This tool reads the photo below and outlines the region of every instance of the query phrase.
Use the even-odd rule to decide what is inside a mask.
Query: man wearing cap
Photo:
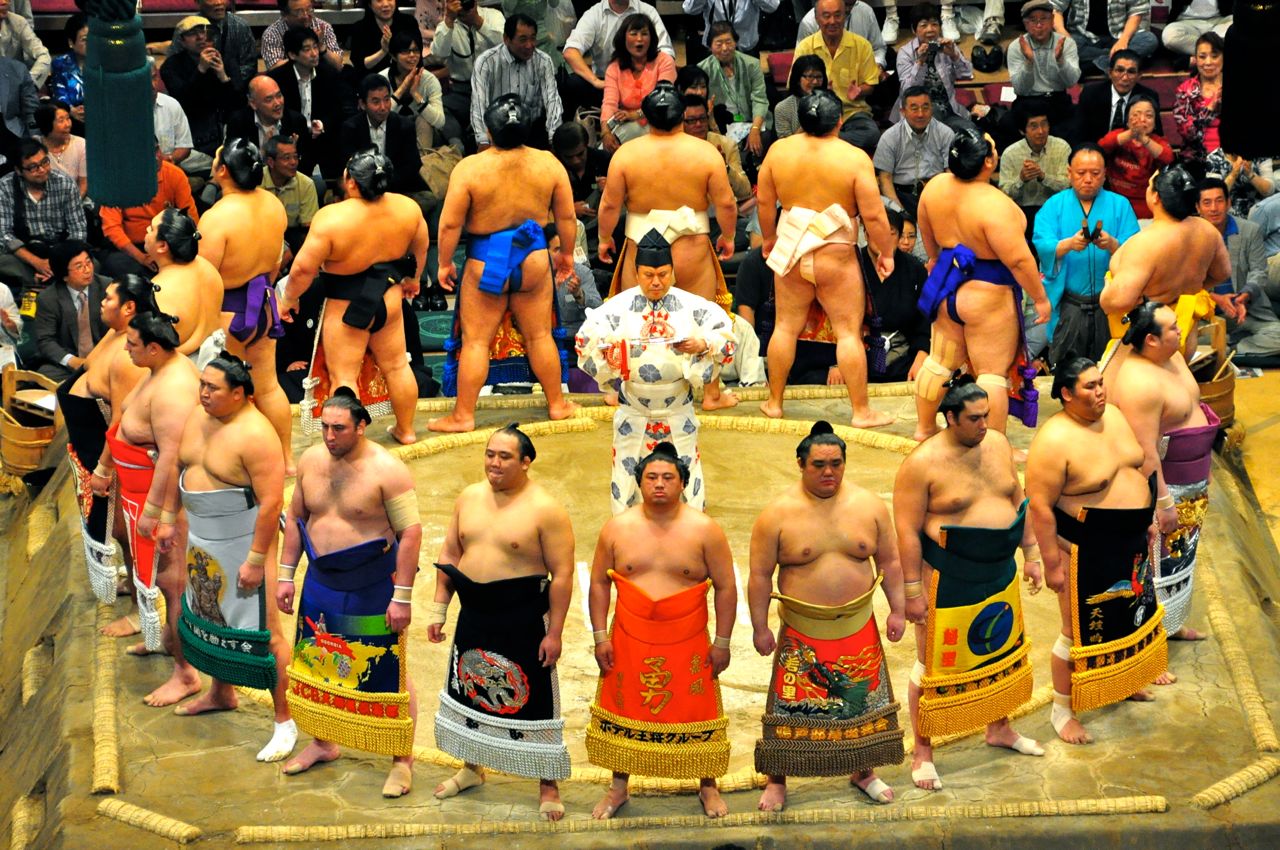
[[[1053,109],[1051,120],[1059,126],[1066,126],[1072,106],[1067,90],[1079,81],[1081,74],[1076,42],[1065,34],[1054,31],[1054,11],[1050,0],[1028,0],[1020,9],[1026,33],[1013,41],[1008,49],[1007,60],[1011,83],[1018,97],[1037,95],[1047,96]]]
[[[242,90],[249,79],[256,73],[258,52],[254,34],[249,24],[241,16],[230,10],[228,0],[197,0],[199,15],[208,21],[207,28],[208,43],[214,47],[224,59],[227,72],[237,90]],[[173,56],[182,51],[180,40],[175,38],[168,47],[167,56]]]
[[[175,41],[181,45],[181,52],[169,57],[162,66],[160,73],[167,92],[178,101],[187,116],[194,148],[212,157],[223,138],[224,116],[240,104],[239,97],[221,54],[208,40],[209,19],[194,15],[182,19],[175,29]]]
[[[700,511],[705,505],[705,491],[697,441],[698,423],[693,405],[693,388],[714,382],[718,367],[733,360],[732,320],[714,303],[692,293],[671,289],[674,282],[673,251],[668,241],[655,229],[640,238],[634,253],[637,288],[617,293],[588,315],[575,340],[579,367],[606,389],[619,380],[618,407],[614,416],[613,467],[610,502],[615,516],[640,501],[636,474],[637,463],[660,442],[671,441],[690,472],[684,484],[684,498]]]
[[[553,317],[553,283],[543,225],[551,209],[561,243],[555,258],[557,283],[574,273],[572,253],[576,231],[572,192],[566,170],[552,154],[525,146],[531,130],[529,109],[514,93],[496,98],[483,116],[491,147],[460,162],[452,173],[439,224],[439,284],[448,292],[459,286],[459,274],[452,258],[464,228],[468,235],[467,254],[459,292],[462,345],[458,363],[458,392],[453,412],[428,423],[430,430],[460,432],[475,429],[475,403],[488,374],[490,345],[508,308],[523,337],[531,369],[542,386],[551,420],[569,418],[576,408],[562,394],[559,356],[551,333]]]

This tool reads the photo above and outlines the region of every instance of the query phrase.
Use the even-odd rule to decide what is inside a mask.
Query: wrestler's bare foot
[[[917,442],[922,442],[938,433],[938,428],[926,429],[920,428],[918,427],[912,435],[912,439]]]
[[[607,406],[616,407],[619,405],[619,397],[617,392],[612,390],[604,392],[604,402]]]
[[[140,626],[137,614],[133,613],[119,618],[106,625],[100,630],[100,634],[110,637],[125,637],[140,634]]]
[[[413,757],[395,758],[382,790],[382,797],[392,799],[407,795],[410,791],[412,786],[412,773]]]
[[[560,797],[557,784],[554,780],[541,780],[539,788],[539,813],[549,821],[559,821],[564,817],[565,809]]]
[[[153,650],[148,648],[144,642],[140,642],[126,647],[125,652],[128,656],[143,657],[153,655],[165,655],[169,654],[167,650],[163,648]]]
[[[162,707],[175,704],[185,698],[199,692],[202,686],[199,676],[192,667],[187,669],[175,669],[169,680],[146,696],[143,701],[150,707]]]
[[[867,429],[881,427],[891,424],[895,421],[895,417],[889,414],[869,408],[865,413],[860,414],[855,412],[851,419],[850,423],[852,427],[862,428]]]
[[[403,445],[409,445],[413,444],[418,440],[415,432],[411,430],[406,435],[396,429],[396,425],[389,425],[386,429],[387,433],[397,442]]]
[[[605,794],[592,810],[592,819],[606,820],[613,818],[623,806],[629,802],[629,796],[626,781],[620,782],[615,779]]]
[[[1066,743],[1071,744],[1088,744],[1093,742],[1092,736],[1079,721],[1076,717],[1072,717],[1064,723],[1062,727],[1057,733],[1059,738]]]
[[[726,389],[720,392],[717,398],[713,398],[704,393],[701,408],[706,411],[729,408],[739,405],[739,400],[737,396]]]
[[[879,778],[872,769],[863,772],[854,774],[850,778],[851,784],[861,790],[874,802],[880,804],[890,804],[894,799],[893,789]]]
[[[921,789],[932,791],[941,789],[942,785],[932,761],[932,745],[922,744],[917,737],[913,758],[911,772],[914,784]]]
[[[1153,684],[1158,685],[1169,685],[1174,684],[1178,681],[1178,677],[1171,671],[1166,670],[1154,680]]]
[[[1007,718],[988,724],[984,739],[989,746],[1011,749],[1023,755],[1043,756],[1046,751],[1034,740],[1021,735],[1012,727]]]
[[[238,699],[233,689],[226,697],[212,690],[190,701],[175,707],[174,714],[181,716],[193,716],[209,712],[230,711],[238,708]]]
[[[783,417],[783,409],[780,404],[776,405],[767,400],[759,405],[760,409],[763,414],[768,417],[777,419]]]
[[[1184,626],[1177,631],[1169,635],[1169,639],[1187,641],[1198,641],[1206,639],[1207,635],[1189,627]]]
[[[710,818],[718,818],[726,816],[728,812],[727,804],[723,801],[714,779],[703,779],[698,793],[705,815]]]
[[[429,430],[437,432],[458,433],[469,432],[475,430],[475,422],[474,417],[462,417],[454,412],[446,416],[430,420],[427,425]]]
[[[1156,696],[1151,692],[1144,689],[1136,692],[1129,697],[1128,698],[1129,701],[1140,702],[1153,702],[1156,700]]]
[[[578,412],[579,406],[572,402],[565,400],[554,406],[548,405],[548,415],[551,420],[561,420],[574,417]]]
[[[296,757],[285,764],[282,769],[282,773],[286,775],[295,775],[306,771],[316,764],[329,762],[339,758],[340,750],[336,744],[313,739]]]
[[[765,812],[780,812],[785,808],[786,798],[786,790],[785,777],[776,777],[770,776],[758,804],[758,810]]]

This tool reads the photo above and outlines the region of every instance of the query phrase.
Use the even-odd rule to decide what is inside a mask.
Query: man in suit
[[[1155,135],[1163,136],[1164,132],[1159,110],[1159,97],[1155,91],[1141,83],[1141,58],[1134,51],[1123,49],[1115,52],[1110,58],[1109,82],[1097,81],[1085,86],[1079,98],[1075,141],[1096,143],[1112,129],[1123,129],[1127,127],[1127,111],[1129,100],[1134,97],[1146,96],[1156,104],[1156,118]]]
[[[3,116],[3,128],[0,132],[0,154],[15,162],[19,140],[36,134],[35,112],[39,102],[36,87],[25,65],[14,59],[0,57],[0,112]]]
[[[268,72],[267,76],[276,82],[283,95],[285,110],[300,113],[309,128],[309,145],[312,157],[327,180],[340,179],[343,165],[341,142],[342,124],[355,112],[354,99],[341,75],[326,63],[321,62],[318,37],[308,28],[295,28],[284,32],[283,43],[289,62]]]
[[[55,282],[41,291],[37,298],[34,334],[39,361],[37,371],[56,381],[63,381],[82,365],[88,354],[106,330],[100,315],[101,304],[109,278],[96,274],[89,246],[81,240],[69,240],[54,247],[50,260]]]
[[[312,157],[311,133],[309,125],[300,112],[286,107],[284,96],[280,87],[274,79],[264,74],[259,74],[249,81],[246,107],[232,114],[227,121],[225,140],[240,138],[253,143],[260,150],[264,149],[269,140],[277,136],[297,138],[302,171],[307,174],[315,167],[315,161]]]
[[[1210,177],[1201,182],[1197,210],[1200,216],[1217,228],[1225,240],[1231,265],[1231,278],[1215,288],[1213,297],[1227,316],[1230,344],[1242,355],[1269,356],[1280,355],[1280,318],[1266,292],[1268,278],[1266,257],[1261,228],[1256,223],[1231,215],[1227,186],[1220,178]]]
[[[422,163],[413,122],[393,111],[389,80],[381,75],[369,74],[361,82],[358,103],[360,112],[343,124],[343,159],[347,160],[357,152],[372,147],[391,160],[394,172],[389,191],[410,196],[419,203],[424,216],[430,220],[431,213],[439,203],[419,174]]]

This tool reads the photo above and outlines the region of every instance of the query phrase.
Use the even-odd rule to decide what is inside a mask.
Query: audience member
[[[1110,64],[1110,56],[1119,50],[1130,49],[1144,59],[1150,58],[1160,41],[1150,30],[1149,21],[1150,0],[1052,0],[1054,11],[1054,29],[1059,35],[1072,38],[1076,43],[1080,63],[1091,63],[1105,72]]]
[[[933,176],[947,170],[949,149],[956,133],[933,116],[933,104],[928,90],[922,84],[907,88],[903,93],[903,120],[889,128],[880,139],[873,158],[881,194],[900,208],[915,216],[920,193],[925,185]]]
[[[1106,170],[1105,157],[1096,144],[1084,143],[1073,151],[1067,168],[1072,187],[1049,197],[1035,218],[1033,243],[1053,312],[1045,332],[1050,341],[1049,362],[1058,363],[1067,352],[1095,359],[1101,356],[1110,337],[1106,316],[1098,304],[1113,253],[1139,229],[1132,205],[1126,198],[1103,188]]]
[[[222,58],[227,73],[236,89],[243,91],[249,80],[257,73],[258,55],[257,41],[249,24],[239,15],[229,10],[229,0],[197,0],[198,14],[207,20],[207,36],[209,45],[215,49]],[[176,37],[168,48],[168,56],[178,54],[183,48]]]
[[[710,55],[697,65],[708,74],[710,94],[718,109],[725,110],[725,124],[749,125],[744,141],[746,148],[757,160],[763,157],[765,146],[763,136],[769,116],[769,100],[759,59],[737,52],[737,35],[728,21],[715,21],[710,26]],[[735,142],[739,134],[734,133]]]
[[[82,199],[87,193],[86,143],[84,138],[72,134],[72,112],[67,105],[58,101],[46,101],[37,108],[35,116],[37,128],[47,148],[55,169],[76,181]]]
[[[0,0],[0,55],[20,61],[29,71],[36,87],[42,89],[51,72],[51,58],[48,50],[36,34],[29,20],[11,10],[9,0]]]
[[[1213,32],[1223,39],[1233,20],[1230,10],[1233,4],[1232,0],[1172,0],[1168,21],[1162,32],[1163,45],[1171,51],[1186,56],[1191,56],[1195,51],[1196,39],[1209,32]]]
[[[815,9],[819,32],[806,38],[796,46],[796,57],[813,54],[823,58],[832,91],[841,99],[843,110],[840,137],[869,153],[875,150],[880,134],[866,100],[880,80],[880,73],[867,40],[844,29],[844,0],[818,0]]]
[[[10,364],[17,365],[16,348],[22,338],[23,324],[23,318],[18,307],[13,294],[7,286],[0,286],[0,370]]]
[[[89,246],[81,240],[74,239],[55,245],[49,260],[52,276],[52,285],[46,287],[37,295],[34,335],[37,358],[36,371],[58,382],[63,381],[83,365],[87,356],[106,331],[101,318],[101,303],[110,279],[96,273]]]
[[[1167,141],[1155,133],[1156,106],[1149,98],[1133,97],[1128,100],[1127,125],[1125,129],[1112,130],[1100,140],[1099,145],[1107,155],[1107,184],[1117,193],[1129,199],[1139,220],[1153,218],[1146,200],[1146,192],[1149,181],[1159,167],[1173,162],[1173,149]]]
[[[366,13],[353,26],[350,37],[349,62],[358,74],[375,73],[384,71],[391,66],[394,56],[390,40],[394,34],[416,35],[421,46],[421,34],[414,18],[397,10],[396,0],[362,0],[361,5]]]
[[[1155,135],[1164,136],[1159,97],[1155,91],[1140,82],[1142,74],[1140,57],[1130,49],[1116,51],[1110,56],[1109,81],[1095,81],[1084,86],[1078,102],[1076,125],[1076,134],[1079,140],[1096,143],[1111,130],[1126,129],[1129,100],[1142,96],[1147,97],[1155,104],[1156,116]]]
[[[1049,116],[1052,125],[1067,128],[1074,108],[1067,90],[1077,83],[1081,75],[1076,40],[1054,31],[1054,13],[1050,0],[1028,0],[1020,7],[1026,33],[1010,43],[1007,55],[1010,82],[1017,97],[1036,95],[1046,96],[1053,111]]]
[[[1071,150],[1066,141],[1051,134],[1048,105],[1041,97],[1019,98],[1014,104],[1013,112],[1019,124],[1023,139],[1009,146],[1001,155],[998,187],[1022,209],[1028,220],[1028,234],[1032,233],[1036,215],[1048,198],[1068,187],[1067,163]]]
[[[131,273],[150,278],[157,270],[154,260],[147,255],[144,243],[147,231],[154,217],[168,207],[183,210],[198,225],[198,214],[186,176],[179,167],[164,159],[157,144],[156,153],[158,190],[155,196],[147,204],[126,208],[102,206],[100,211],[104,236],[111,245],[102,262],[103,271],[114,280]]]
[[[1178,86],[1173,110],[1174,120],[1184,144],[1179,155],[1185,162],[1199,164],[1201,172],[1207,155],[1220,148],[1219,117],[1222,89],[1222,73],[1224,61],[1224,44],[1222,38],[1212,31],[1196,39],[1193,74]]]
[[[360,86],[359,113],[346,121],[343,126],[343,159],[347,160],[357,152],[373,147],[391,161],[393,173],[388,190],[394,192],[411,196],[417,201],[425,218],[439,203],[439,199],[432,194],[420,174],[422,163],[412,122],[393,112],[389,83],[386,78],[376,74],[365,75]]]
[[[63,31],[70,51],[53,58],[49,80],[49,91],[52,99],[66,104],[71,110],[72,116],[82,129],[84,122],[84,86],[83,73],[87,46],[88,30],[87,17],[78,11],[69,17]]]
[[[1215,294],[1224,297],[1234,304],[1243,306],[1245,313],[1243,320],[1239,320],[1239,308],[1228,312],[1228,342],[1242,355],[1273,357],[1280,354],[1280,321],[1272,301],[1268,296],[1266,258],[1261,229],[1257,224],[1234,215],[1229,209],[1227,184],[1218,178],[1208,178],[1201,182],[1197,210],[1200,216],[1217,228],[1225,240],[1231,264],[1231,279],[1215,288]]]
[[[304,28],[312,30],[318,37],[321,58],[333,66],[336,70],[341,71],[343,66],[343,52],[332,26],[327,22],[315,16],[313,0],[276,0],[280,17],[263,31],[260,43],[261,54],[264,67],[268,70],[284,65],[288,60],[283,44],[283,35],[289,28]]]
[[[220,52],[208,40],[209,20],[199,16],[187,16],[175,26],[174,41],[180,44],[181,52],[173,54],[163,63],[160,73],[167,92],[178,101],[187,117],[194,149],[208,155],[211,167],[213,154],[222,141],[224,117],[229,110],[239,107],[242,102],[231,80]]]
[[[153,124],[156,140],[165,158],[182,168],[189,178],[201,178],[209,176],[213,159],[205,153],[194,151],[190,127],[187,117],[178,101],[162,90],[163,85],[159,66],[151,56],[147,60],[151,72],[153,103]]]
[[[914,257],[923,264],[928,264],[929,258],[920,239],[918,239],[918,228],[914,216],[904,211],[900,213],[903,223],[898,242],[898,248]]]
[[[1276,185],[1272,156],[1250,160],[1228,153],[1220,147],[1206,158],[1206,171],[1208,175],[1222,179],[1228,189],[1231,213],[1240,218],[1246,217],[1257,202],[1275,193]]]
[[[738,217],[731,227],[736,250],[744,250],[752,239],[751,230],[758,236],[759,228],[753,212],[756,205],[751,182],[742,166],[738,147],[729,138],[709,130],[710,114],[706,100],[696,95],[688,95],[683,98],[685,103],[683,129],[685,133],[709,142],[715,146],[725,164],[729,183],[738,207]],[[711,236],[713,240],[722,232],[726,232],[724,224],[717,221],[714,205],[707,210],[712,223]]]
[[[476,58],[503,43],[504,19],[501,12],[471,3],[464,9],[461,0],[446,0],[443,19],[437,25],[431,47],[431,55],[444,62],[449,81],[444,94],[444,108],[457,121],[459,126],[469,131],[471,127],[472,82],[473,69]],[[485,137],[481,135],[475,141],[483,141]]]
[[[484,122],[484,111],[492,100],[502,95],[514,93],[520,97],[529,113],[530,133],[525,145],[549,150],[551,136],[562,121],[563,109],[556,83],[555,68],[549,57],[537,48],[537,23],[529,16],[518,13],[504,20],[503,44],[482,53],[475,61],[472,83],[471,125],[479,150],[489,148]]]
[[[761,13],[771,13],[779,7],[780,0],[683,0],[682,8],[685,15],[702,15],[704,25],[702,44],[713,50],[717,25],[725,25],[736,34],[734,40],[743,51],[754,54],[759,40],[759,25]]]
[[[86,239],[86,218],[78,189],[74,180],[54,170],[46,146],[38,140],[23,139],[16,155],[17,166],[13,172],[0,178],[0,246],[6,251],[0,255],[0,278],[17,292],[49,280],[52,274],[49,260],[54,246],[61,242]]]
[[[955,42],[939,38],[940,24],[937,7],[926,3],[914,7],[912,12],[914,36],[897,54],[897,73],[904,95],[895,103],[890,116],[891,121],[899,121],[906,91],[916,87],[923,87],[933,103],[933,118],[945,124],[955,132],[973,126],[967,110],[958,103],[955,94],[955,82],[973,79],[973,66],[958,50]]]
[[[3,129],[0,133],[0,154],[12,162],[17,158],[20,141],[36,134],[35,113],[39,101],[35,86],[25,66],[16,60],[0,57],[0,114],[3,118]]]
[[[931,324],[918,309],[917,303],[927,277],[925,265],[901,245],[905,222],[903,215],[896,210],[886,209],[889,226],[899,244],[895,250],[894,271],[879,284],[867,287],[869,306],[866,321],[868,347],[868,381],[875,383],[913,380],[929,351]],[[870,274],[869,263],[863,262],[865,276]]]
[[[262,188],[277,197],[285,208],[288,222],[285,233],[286,251],[285,261],[282,265],[282,273],[286,272],[289,265],[305,239],[311,222],[318,210],[318,199],[316,186],[310,177],[298,171],[300,161],[296,143],[293,139],[283,136],[275,136],[268,140],[263,150],[266,163],[263,172]]]
[[[444,17],[447,0],[415,0],[415,15],[424,44],[424,50],[429,51],[433,42],[436,28]]]
[[[578,229],[579,239],[573,248],[574,272],[563,284],[555,286],[559,324],[568,339],[574,338],[586,317],[586,311],[601,306],[602,300],[594,275],[588,263],[588,257],[581,243],[583,231],[580,223]],[[546,230],[547,247],[553,256],[559,252],[560,241],[558,232],[554,226],[548,226]],[[598,387],[592,386],[585,391],[596,392]],[[577,371],[575,366],[570,366],[570,373]]]
[[[1004,3],[1000,0],[985,0],[981,27],[976,34],[978,42],[985,45],[993,45],[998,43],[1004,26]],[[961,35],[954,2],[942,2],[941,7],[941,28],[942,36],[952,41],[959,42]],[[883,36],[886,41],[891,43],[897,41],[899,28],[899,16],[896,0],[884,0],[885,20]]]
[[[1267,291],[1272,302],[1280,305],[1280,194],[1275,194],[1254,205],[1247,220],[1258,225],[1262,235],[1267,263],[1267,268],[1269,287]],[[0,181],[1,188],[4,181]]]
[[[268,140],[278,135],[295,138],[298,142],[304,173],[310,173],[316,161],[310,155],[310,126],[299,111],[286,108],[284,96],[279,86],[273,78],[260,73],[249,81],[247,96],[247,105],[229,116],[226,127],[226,139],[240,138],[251,142],[260,150],[264,148]]]
[[[845,29],[866,39],[871,45],[876,63],[882,69],[886,69],[886,44],[897,41],[896,29],[891,39],[882,34],[882,30],[870,5],[862,0],[846,0]],[[796,44],[819,31],[816,15],[816,9],[810,1],[808,11],[800,18],[797,29]],[[891,8],[886,4],[886,10]]]
[[[598,106],[602,104],[607,66],[616,58],[616,33],[623,21],[634,14],[643,14],[650,20],[657,35],[657,49],[671,57],[674,63],[675,52],[664,24],[655,7],[640,0],[600,0],[584,11],[566,41],[563,56],[572,73],[566,81],[566,112],[571,115],[580,106]],[[585,56],[590,56],[590,64],[586,61]]]
[[[551,58],[559,80],[563,73],[570,73],[562,53],[565,41],[577,19],[577,14],[572,0],[501,0],[500,8],[505,16],[523,13],[536,21],[538,33],[536,47]]]
[[[655,27],[647,15],[637,13],[629,16],[616,28],[613,44],[613,56],[606,69],[601,110],[602,142],[607,151],[615,151],[621,144],[647,132],[647,126],[640,105],[660,80],[675,82],[676,72],[674,60],[666,53],[661,51]]]
[[[552,151],[567,171],[573,193],[575,215],[586,231],[588,256],[595,256],[598,243],[597,225],[598,205],[608,171],[610,154],[600,148],[589,146],[589,134],[583,125],[575,121],[563,123],[554,133],[552,139]],[[621,241],[621,222],[614,243]]]
[[[788,96],[779,102],[774,109],[774,130],[777,138],[784,138],[800,131],[798,119],[798,105],[801,98],[818,88],[828,88],[828,83],[824,63],[820,57],[811,54],[796,58],[792,64],[789,77]]]
[[[311,29],[291,28],[283,35],[283,45],[290,62],[268,72],[267,76],[275,82],[282,94],[286,114],[297,113],[307,129],[298,133],[307,142],[301,146],[308,159],[303,163],[304,173],[311,174],[306,165],[318,165],[323,175],[330,180],[340,179],[343,162],[340,136],[343,122],[355,113],[354,99],[342,75],[328,64],[320,62],[319,39]]]
[[[424,151],[442,144],[456,144],[462,151],[462,129],[444,109],[442,88],[437,78],[422,67],[422,47],[419,34],[415,31],[411,33],[393,32],[389,48],[392,58],[391,66],[380,72],[390,82],[397,113],[414,122],[419,148]]]

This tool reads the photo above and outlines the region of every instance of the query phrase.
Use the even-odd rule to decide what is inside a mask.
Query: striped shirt
[[[554,66],[551,59],[540,50],[535,50],[529,62],[520,62],[504,44],[485,51],[476,59],[472,77],[471,118],[475,135],[479,141],[487,138],[483,115],[489,104],[498,97],[510,93],[518,94],[530,113],[545,120],[548,140],[562,122],[562,106],[556,83]]]

